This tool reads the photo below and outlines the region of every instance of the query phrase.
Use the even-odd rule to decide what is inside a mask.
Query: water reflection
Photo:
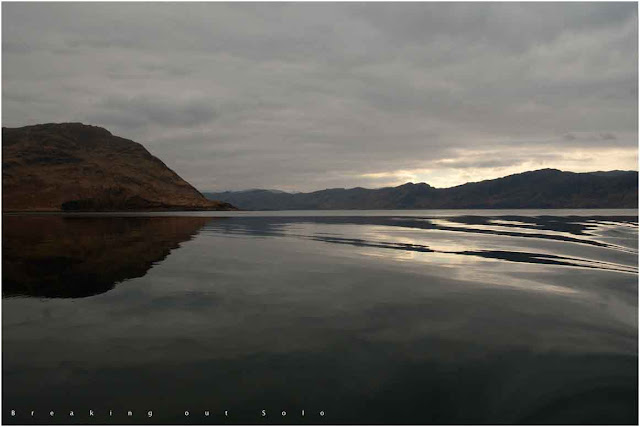
[[[14,283],[3,300],[3,413],[5,423],[46,423],[48,418],[30,419],[29,411],[78,410],[76,422],[148,424],[142,413],[154,410],[153,423],[327,424],[636,424],[638,411],[637,217],[466,217],[279,217],[257,218],[153,217],[5,217],[3,275]],[[72,259],[65,268],[28,267],[55,256]],[[93,421],[79,412],[87,408],[97,411]],[[17,409],[21,417],[7,418],[9,409]],[[65,296],[73,298],[32,298],[28,296]],[[131,408],[136,414],[132,419],[123,414]],[[72,421],[61,417],[55,421],[65,425]],[[114,419],[104,415],[114,409]],[[286,409],[289,418],[278,417]]]
[[[300,217],[240,218],[209,218],[198,216],[166,217],[126,217],[5,216],[3,238],[3,297],[19,296],[79,298],[106,292],[123,280],[144,276],[153,265],[161,261],[182,242],[189,240],[199,233],[221,233],[225,235],[242,235],[254,237],[291,237],[339,245],[392,250],[398,252],[383,254],[375,252],[371,255],[416,260],[415,254],[434,254],[424,261],[452,263],[469,262],[458,258],[463,256],[533,264],[547,264],[609,270],[637,274],[637,217],[533,217],[507,216],[495,217],[462,216],[443,218],[411,217]],[[538,252],[531,252],[529,244],[505,251],[517,238],[522,238],[600,247],[604,250],[616,252],[616,263],[599,252],[595,256],[585,257],[559,253],[557,247],[550,246]],[[626,235],[607,242],[604,232],[622,228]],[[503,237],[493,248],[487,239],[476,239],[484,235]],[[425,232],[420,235],[407,236],[406,230],[417,230]],[[356,230],[347,230],[344,225],[361,226]],[[563,249],[576,246],[564,244]],[[627,252],[629,256],[617,252]]]
[[[521,217],[507,216],[494,218],[471,216],[460,216],[451,218],[333,217],[320,217],[252,218],[243,218],[239,221],[212,222],[205,227],[205,231],[265,237],[285,236],[359,247],[380,248],[411,252],[458,256],[474,256],[512,262],[547,264],[611,270],[637,274],[637,217],[596,217],[587,219],[580,217]],[[345,236],[345,229],[336,228],[332,234],[326,231],[319,232],[314,228],[318,225],[353,225],[374,227],[378,230],[410,230],[416,229],[431,232],[423,234],[417,239],[407,239],[405,235],[392,241],[382,239],[390,236],[383,231],[378,231],[377,236],[370,233],[365,238]],[[553,242],[593,246],[613,252],[617,262],[601,259],[600,253],[592,259],[558,254]],[[543,241],[550,245],[546,251],[530,252],[521,246],[515,251],[502,250],[514,242],[516,238],[534,239]],[[469,247],[477,236],[502,236],[495,248],[483,247]],[[622,227],[627,234],[615,241],[606,242],[603,231]],[[446,243],[443,248],[443,239],[434,237],[437,231],[444,232]],[[482,244],[486,245],[488,239],[483,239]],[[562,245],[569,248],[575,245]],[[462,227],[456,224],[468,225]]]
[[[109,291],[118,283],[124,280],[144,276],[153,264],[161,261],[174,249],[178,248],[181,242],[191,239],[210,219],[197,217],[165,218],[94,218],[47,216],[5,216],[2,235],[3,253],[3,297],[22,296],[57,298],[75,298],[91,296]]]

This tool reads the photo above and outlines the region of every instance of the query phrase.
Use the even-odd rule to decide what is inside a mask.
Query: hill
[[[231,204],[209,200],[157,158],[149,153],[141,144],[113,135],[103,128],[76,123],[44,124],[15,128],[2,128],[2,191],[3,211],[71,211],[160,210],[228,210],[235,209]]]
[[[395,187],[375,189],[356,188],[348,189],[330,189],[306,193],[286,193],[267,190],[256,190],[237,192],[204,193],[207,197],[225,201],[244,209],[259,210],[347,209],[473,209],[568,208],[638,208],[638,171],[621,171],[582,173],[566,172],[554,169],[542,169],[479,182],[469,183],[449,188],[436,188],[424,183],[409,183]]]

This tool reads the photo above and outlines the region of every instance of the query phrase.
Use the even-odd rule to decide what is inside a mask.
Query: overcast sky
[[[638,20],[636,3],[133,3],[2,3],[2,125],[12,127],[48,122],[79,122],[102,126],[115,134],[141,143],[200,191],[264,188],[303,191],[335,187],[379,187],[413,181],[444,187],[545,167],[574,171],[637,169],[638,127]]]

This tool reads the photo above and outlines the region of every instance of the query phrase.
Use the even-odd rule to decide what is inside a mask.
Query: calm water
[[[404,424],[564,423],[638,424],[638,219],[636,210],[626,211],[421,211],[247,213],[135,215],[3,216],[2,382],[3,423],[217,423]]]

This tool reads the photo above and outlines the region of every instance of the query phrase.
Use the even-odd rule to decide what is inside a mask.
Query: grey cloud
[[[480,6],[462,2],[449,4],[433,2],[425,4],[412,3],[400,8],[391,3],[357,3],[352,6],[353,14],[372,23],[378,30],[387,34],[402,47],[409,39],[416,43],[431,42],[435,38],[439,43],[461,41],[468,46],[489,45],[498,46],[503,49],[508,49],[509,53],[521,52],[532,46],[550,43],[559,36],[569,31],[590,31],[614,27],[620,23],[637,15],[636,10],[622,3],[485,3]]]
[[[115,134],[141,142],[177,172],[203,190],[263,187],[307,190],[333,186],[349,186],[380,182],[364,174],[424,168],[486,169],[536,164],[555,167],[563,156],[544,157],[544,153],[590,153],[595,150],[614,149],[637,155],[638,25],[636,4],[596,3],[3,3],[3,126],[20,126],[36,122],[83,121],[106,127]],[[584,155],[585,167],[600,156]],[[497,151],[501,158],[486,158]],[[474,161],[469,152],[480,153]]]
[[[490,158],[462,159],[451,161],[444,161],[438,162],[443,166],[455,168],[491,168],[513,166],[521,164],[528,160],[520,157],[504,157],[502,158]]]
[[[211,122],[215,116],[215,110],[210,100],[202,99],[193,99],[181,100],[164,96],[157,96],[140,95],[131,97],[123,96],[109,96],[95,104],[95,112],[86,115],[89,121],[107,126],[115,126],[121,129],[133,130],[141,126],[176,127],[185,127],[196,126]]]
[[[615,133],[609,132],[576,132],[574,133],[568,133],[562,136],[563,139],[567,146],[602,146],[604,144],[611,147],[626,146],[626,138],[620,139]]]

